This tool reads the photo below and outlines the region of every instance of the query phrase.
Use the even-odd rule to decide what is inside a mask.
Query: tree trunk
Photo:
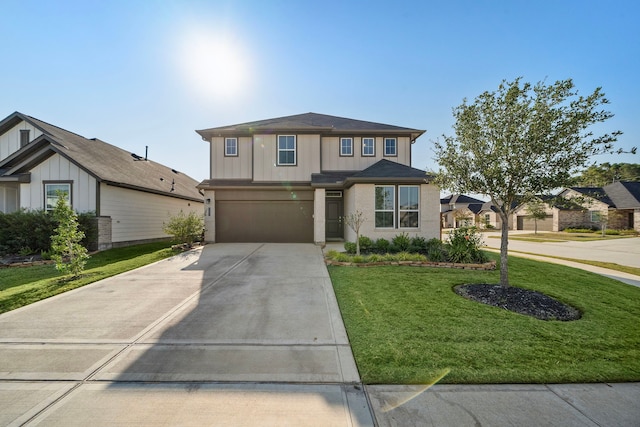
[[[500,285],[505,287],[509,287],[508,272],[508,232],[509,230],[508,215],[506,215],[502,212],[500,212],[501,222],[501,234],[500,257]]]

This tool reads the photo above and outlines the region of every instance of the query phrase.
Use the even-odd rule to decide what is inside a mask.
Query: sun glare
[[[237,97],[247,90],[249,82],[249,71],[248,58],[241,44],[229,35],[219,34],[205,30],[191,30],[185,34],[179,48],[179,64],[183,74],[192,90],[200,95],[208,97],[219,97],[226,98]]]

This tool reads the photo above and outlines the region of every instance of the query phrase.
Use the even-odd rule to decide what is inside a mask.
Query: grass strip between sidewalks
[[[532,252],[509,250],[509,253],[532,255],[545,258],[550,258],[564,260],[608,269],[635,275],[640,276],[640,268],[636,267],[622,265],[615,263],[598,261],[579,259],[549,255],[541,254]],[[491,248],[490,251],[497,253],[499,253],[499,249],[495,249]]]
[[[174,253],[167,242],[159,242],[106,250],[95,254],[88,260],[85,271],[78,279],[68,280],[57,271],[53,265],[44,265],[25,267],[4,268],[0,270],[0,313],[6,312],[58,294],[146,265],[163,259],[172,256]]]
[[[427,384],[448,372],[442,379],[442,383],[552,383],[640,381],[640,289],[588,272],[558,265],[510,257],[510,278],[512,285],[539,291],[582,310],[582,319],[573,322],[544,321],[464,299],[453,292],[454,285],[470,283],[499,283],[499,271],[474,271],[422,268],[374,267],[366,268],[329,266],[329,270],[362,380],[369,384]],[[498,254],[487,254],[492,259],[498,259]]]

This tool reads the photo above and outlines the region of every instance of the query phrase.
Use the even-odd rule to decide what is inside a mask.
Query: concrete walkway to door
[[[0,425],[174,425],[374,425],[360,381],[320,248],[307,244],[217,244],[184,254],[0,315]]]

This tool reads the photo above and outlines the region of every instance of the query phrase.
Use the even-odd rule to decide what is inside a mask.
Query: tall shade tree
[[[496,91],[482,93],[470,104],[465,98],[462,104],[452,110],[456,121],[453,127],[455,134],[435,143],[436,159],[440,166],[438,180],[441,186],[454,192],[483,194],[490,197],[501,219],[500,282],[501,286],[509,286],[508,271],[508,238],[509,218],[519,204],[526,203],[538,195],[569,184],[572,174],[583,168],[593,155],[612,151],[614,143],[621,132],[617,131],[598,136],[589,131],[590,126],[607,120],[614,115],[601,107],[609,103],[600,87],[586,97],[578,94],[571,79],[559,81],[549,85],[542,82],[533,85],[518,78],[511,82],[503,80]]]

